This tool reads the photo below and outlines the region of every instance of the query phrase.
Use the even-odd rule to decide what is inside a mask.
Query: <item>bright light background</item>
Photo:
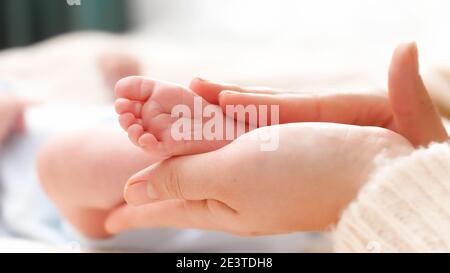
[[[446,0],[333,0],[151,0],[132,0],[134,14],[133,18],[138,25],[145,42],[142,46],[158,50],[158,54],[149,52],[148,58],[155,66],[152,73],[171,80],[186,81],[197,74],[213,78],[251,84],[264,84],[284,88],[298,88],[328,86],[347,86],[349,81],[361,82],[352,86],[383,86],[390,56],[397,43],[414,40],[418,42],[423,68],[444,58],[449,54],[450,1]]]

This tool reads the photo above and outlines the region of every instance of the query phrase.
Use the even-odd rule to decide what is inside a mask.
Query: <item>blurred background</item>
[[[89,29],[95,29],[119,32],[127,30],[129,26],[128,19],[130,15],[126,1],[118,0],[87,0],[83,1],[73,0],[0,0],[0,47],[23,46],[66,32]]]
[[[340,89],[365,90],[375,88],[385,88],[387,70],[392,51],[398,43],[414,40],[418,43],[423,71],[432,74],[435,68],[450,65],[450,39],[448,34],[450,25],[450,0],[275,0],[17,0],[0,0],[0,47],[5,48],[29,45],[48,38],[76,31],[90,31],[83,39],[80,34],[71,42],[66,38],[66,46],[77,44],[77,65],[83,62],[83,52],[92,52],[94,47],[101,51],[121,47],[121,51],[131,52],[140,59],[146,75],[187,84],[192,77],[197,76],[252,85],[267,85],[278,88],[298,90],[319,90]],[[114,34],[105,36],[105,32]],[[55,47],[49,51],[58,51]],[[112,35],[117,39],[112,42]]]
[[[81,30],[102,30],[114,32],[122,32],[138,29],[153,29],[164,26],[165,35],[170,36],[204,34],[195,38],[228,40],[229,41],[257,39],[262,42],[270,42],[283,43],[287,41],[297,41],[299,46],[310,45],[307,38],[338,42],[343,39],[355,42],[380,43],[380,38],[387,39],[407,40],[422,37],[425,31],[429,37],[446,35],[441,32],[447,29],[449,21],[447,14],[450,3],[445,0],[400,0],[396,1],[378,0],[342,0],[338,1],[326,0],[247,0],[243,1],[233,0],[90,0],[0,0],[0,42],[2,47],[19,46],[28,44],[66,32]]]
[[[4,90],[46,103],[87,105],[111,103],[113,98],[112,85],[105,80],[105,74],[116,76],[123,72],[123,60],[132,59],[141,69],[138,74],[187,85],[193,77],[199,76],[215,80],[306,92],[339,91],[365,92],[375,89],[386,89],[387,76],[390,57],[397,44],[408,41],[416,41],[419,48],[422,74],[442,112],[450,115],[450,15],[450,0],[188,0],[0,0],[0,92]],[[317,251],[323,250],[322,245],[316,243]],[[279,249],[288,250],[284,243]]]

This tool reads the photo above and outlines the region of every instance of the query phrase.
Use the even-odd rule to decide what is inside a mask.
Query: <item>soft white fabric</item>
[[[357,199],[344,212],[334,234],[335,250],[341,252],[450,252],[450,143],[433,144],[429,149],[419,149],[409,156],[399,158],[376,172],[371,180],[360,193]]]

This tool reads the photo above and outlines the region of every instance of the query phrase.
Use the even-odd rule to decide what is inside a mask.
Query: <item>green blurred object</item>
[[[66,32],[81,30],[101,30],[113,32],[121,32],[126,31],[129,27],[129,18],[126,0],[0,0],[0,48],[26,45]]]

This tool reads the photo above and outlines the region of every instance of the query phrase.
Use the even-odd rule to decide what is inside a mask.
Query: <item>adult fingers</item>
[[[191,81],[190,86],[191,90],[192,90],[199,95],[209,102],[213,104],[218,104],[220,91],[229,90],[245,93],[252,93],[273,94],[277,94],[281,92],[277,91],[264,87],[243,87],[235,84],[221,83],[211,81],[200,78],[196,78]]]
[[[256,105],[258,110],[261,105],[273,106],[274,105],[278,106],[280,123],[305,122],[329,122],[347,124],[377,126],[389,128],[392,115],[388,102],[383,94],[322,93],[309,93],[271,94],[245,93],[230,91],[222,91],[219,97],[219,103],[226,114],[228,105],[234,106],[241,105],[245,106]]]
[[[392,115],[389,104],[384,94],[355,94],[349,93],[345,94],[320,92],[312,93],[284,92],[277,91],[267,88],[261,88],[243,87],[232,84],[224,84],[197,78],[192,81],[190,86],[192,90],[211,103],[220,104],[225,113],[227,105],[254,105],[258,106],[263,105],[279,105],[279,123],[302,122],[332,122],[348,124],[362,125],[379,126],[391,129]],[[268,109],[268,121],[270,124],[270,109]]]
[[[448,139],[448,136],[441,119],[430,97],[419,73],[418,53],[416,43],[409,43],[398,46],[393,55],[389,72],[389,97],[394,117],[394,121],[397,128],[398,132],[408,139],[415,146],[426,145],[434,141],[444,141]]]
[[[131,206],[127,205],[120,207],[112,212],[107,219],[105,225],[107,231],[113,234],[116,234],[129,229],[162,227],[183,228],[192,228],[214,230],[232,231],[226,227],[232,222],[232,218],[236,213],[224,204],[215,200],[201,200],[197,201],[175,200],[167,200],[141,206]]]

